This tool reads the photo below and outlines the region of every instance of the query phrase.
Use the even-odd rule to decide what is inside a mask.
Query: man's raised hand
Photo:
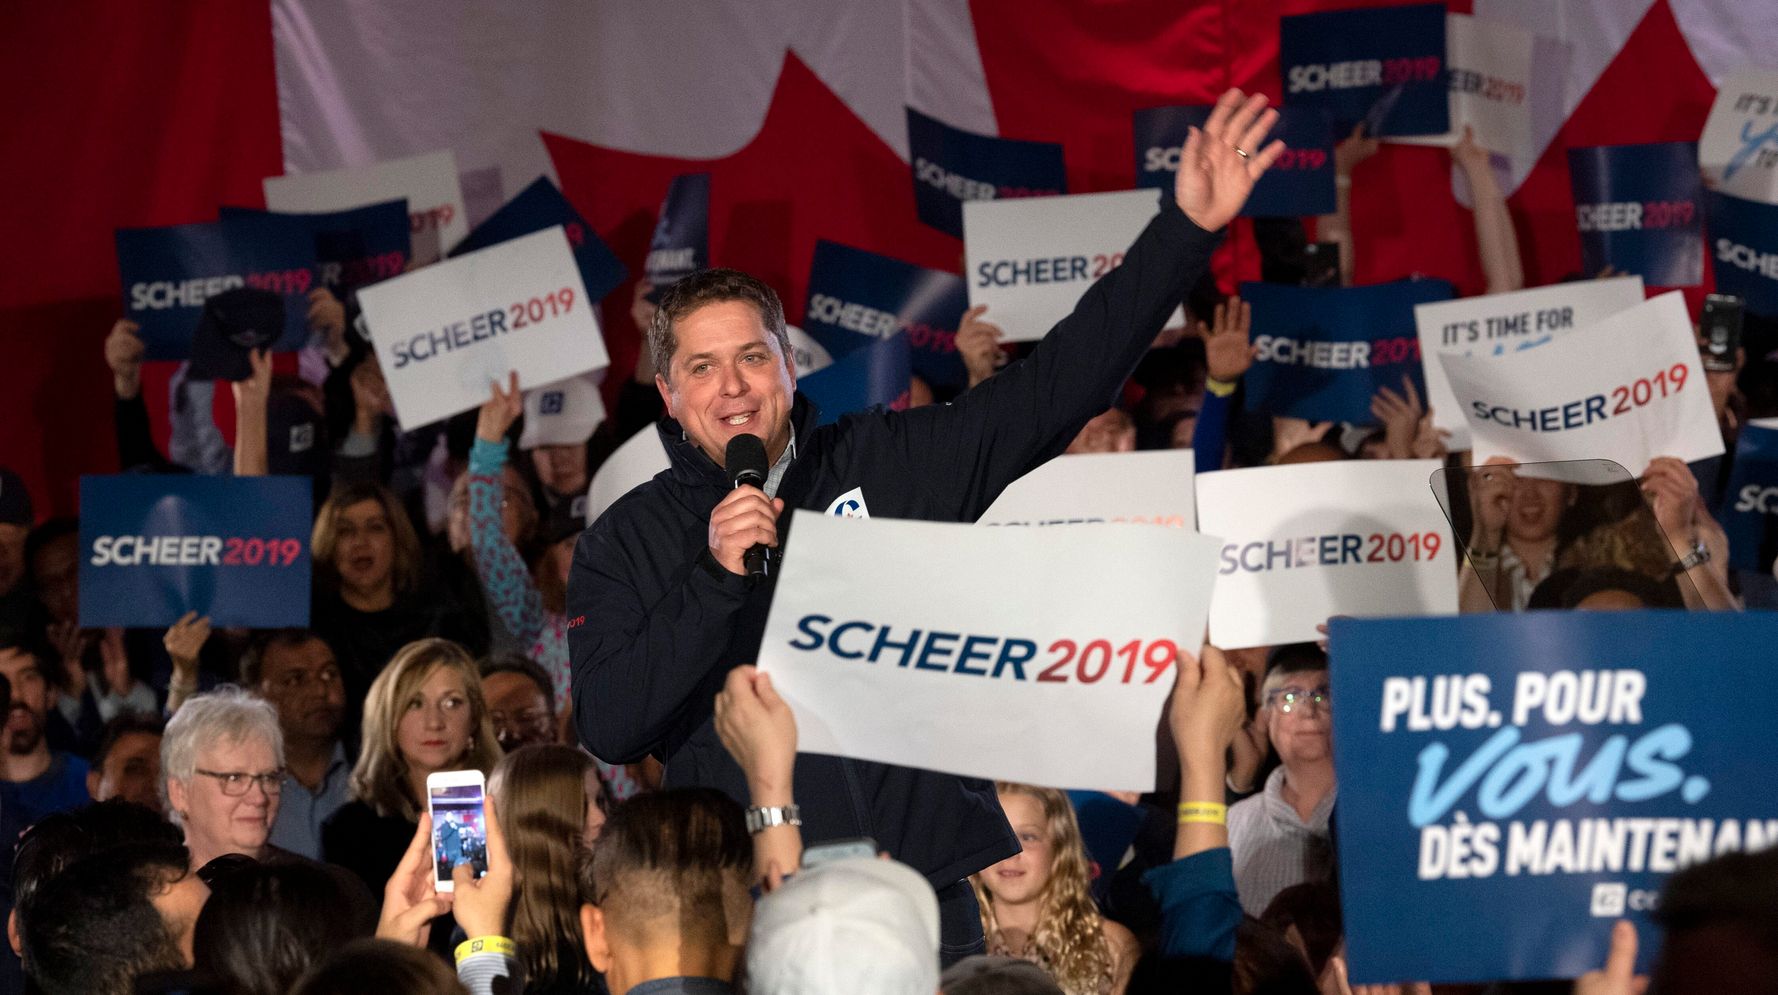
[[[1266,109],[1267,98],[1262,94],[1245,95],[1233,87],[1218,100],[1203,129],[1191,128],[1183,148],[1175,185],[1175,200],[1183,212],[1199,227],[1211,232],[1223,227],[1238,214],[1255,182],[1284,150],[1284,144],[1276,139],[1260,148],[1277,121],[1277,110]]]

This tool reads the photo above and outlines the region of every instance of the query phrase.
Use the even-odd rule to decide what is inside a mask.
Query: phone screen
[[[1731,372],[1735,370],[1736,354],[1741,344],[1743,317],[1743,303],[1739,298],[1731,295],[1710,294],[1705,299],[1700,320],[1701,333],[1704,339],[1702,361],[1705,369],[1720,372]]]
[[[451,882],[453,868],[464,863],[471,863],[478,878],[487,872],[485,799],[483,786],[479,784],[433,785],[429,787],[436,875],[439,882]]]

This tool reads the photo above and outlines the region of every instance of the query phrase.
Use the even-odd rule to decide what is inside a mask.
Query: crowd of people
[[[1244,410],[1241,382],[1254,358],[1251,309],[1205,277],[1210,251],[1280,147],[1266,141],[1276,114],[1232,90],[1183,150],[1178,183],[1127,255],[1040,344],[1014,349],[981,307],[966,313],[956,337],[969,385],[905,413],[867,412],[820,430],[795,388],[782,307],[772,289],[735,271],[702,271],[663,291],[638,285],[630,314],[648,346],[607,420],[571,441],[533,444],[517,377],[494,386],[481,409],[432,426],[400,426],[351,301],[313,292],[310,343],[289,375],[258,354],[235,394],[233,448],[210,419],[213,384],[173,378],[171,441],[158,449],[142,394],[143,343],[124,320],[107,337],[120,465],[128,472],[310,475],[316,496],[311,627],[257,632],[215,627],[194,612],[162,632],[80,626],[77,522],[36,517],[17,475],[0,469],[0,837],[13,842],[1,989],[59,995],[186,991],[241,993],[901,993],[1348,992],[1332,820],[1338,797],[1325,648],[1314,644],[1183,652],[1160,738],[1167,782],[1152,794],[1111,796],[1135,828],[1115,851],[1092,850],[1077,798],[1045,785],[999,783],[799,753],[793,712],[752,661],[772,588],[746,582],[748,549],[775,545],[788,508],[826,506],[833,484],[863,480],[878,516],[972,522],[1008,483],[1056,453],[1191,447],[1199,471],[1328,460],[1438,458],[1460,469],[1411,383],[1377,393],[1372,426],[1314,424]],[[1708,510],[1726,469],[1658,459],[1637,486],[1643,502],[1581,501],[1579,485],[1514,477],[1510,466],[1474,468],[1455,526],[1465,537],[1464,610],[1678,606],[1733,608],[1765,591],[1728,569],[1727,538]],[[1659,991],[1778,990],[1778,853],[1726,856],[1678,874],[1663,896]],[[1466,138],[1453,155],[1470,182],[1489,293],[1521,288],[1524,269],[1487,152]],[[586,522],[589,477],[621,442],[658,424],[674,467]],[[1736,374],[1710,374],[1725,436],[1775,398],[1766,357]],[[486,818],[432,823],[427,778],[466,769],[487,775]],[[1352,272],[1347,190],[1376,141],[1356,132],[1337,153],[1341,212],[1315,222]],[[1295,221],[1264,226],[1268,279],[1300,280],[1307,229]],[[1622,926],[1606,963],[1573,990],[1612,995],[1634,991],[1635,932]],[[763,487],[732,488],[722,468],[727,441],[743,433],[764,441],[771,471]],[[1591,555],[1636,516],[1651,516],[1671,547],[1625,563]],[[1162,329],[1181,300],[1191,320]],[[1461,990],[1543,990],[1536,983]]]

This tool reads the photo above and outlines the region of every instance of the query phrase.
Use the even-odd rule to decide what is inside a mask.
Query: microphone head
[[[763,487],[768,471],[768,461],[764,444],[760,438],[751,434],[740,434],[731,439],[726,448],[725,459],[725,468],[735,486],[746,484]]]

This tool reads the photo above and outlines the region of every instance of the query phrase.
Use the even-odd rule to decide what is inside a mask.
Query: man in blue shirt
[[[268,841],[272,846],[318,861],[321,857],[320,833],[322,823],[347,801],[353,753],[340,737],[346,713],[346,694],[336,657],[326,641],[309,629],[282,629],[258,637],[241,660],[241,684],[276,707],[283,739],[286,766],[278,814]]]
[[[0,643],[0,673],[11,683],[11,701],[0,737],[0,805],[17,825],[27,826],[52,813],[77,809],[92,801],[87,786],[88,764],[76,755],[51,750],[45,737],[50,694],[42,662],[50,657],[46,650],[16,639]]]

